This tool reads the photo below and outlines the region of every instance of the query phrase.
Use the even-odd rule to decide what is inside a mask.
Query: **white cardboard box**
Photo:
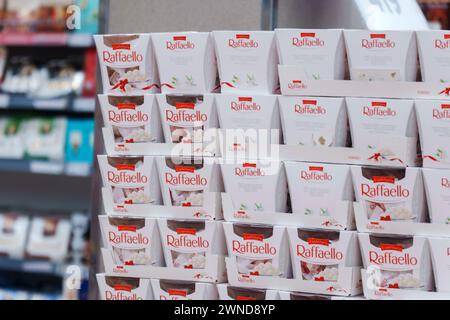
[[[112,93],[117,95],[124,94],[140,94],[158,92],[159,84],[154,53],[150,38],[150,34],[119,34],[115,35],[93,35],[97,49],[100,64],[99,65],[101,73],[103,86],[103,92],[106,94]]]
[[[351,169],[355,193],[356,201],[362,204],[368,221],[417,222],[421,222],[425,221],[425,199],[422,175],[420,168],[393,169],[352,166]]]
[[[224,151],[223,154],[245,153],[260,146],[263,147],[272,143],[277,144],[281,142],[280,117],[278,106],[277,96],[273,95],[245,94],[246,95],[232,94],[216,94],[215,99],[221,130],[221,147]]]
[[[431,223],[440,224],[438,223],[446,224],[450,224],[450,170],[429,169],[425,168],[422,170],[428,206],[428,211]]]
[[[450,293],[450,283],[449,279],[450,273],[450,238],[437,238],[431,237],[427,240],[429,240],[432,262],[436,287],[436,292],[445,292]]]
[[[444,100],[415,100],[415,108],[417,116],[420,136],[420,142],[422,151],[423,165],[425,167],[447,168],[450,169],[450,147],[448,142],[450,139],[450,104]]]
[[[331,147],[345,147],[347,142],[347,131],[348,127],[347,112],[343,98],[305,97],[301,97],[279,96],[280,109],[284,141],[286,145],[316,146]]]
[[[351,80],[368,81],[415,81],[417,74],[417,44],[415,35],[413,31],[382,31],[360,30],[344,30],[344,35],[347,51]]]
[[[113,216],[100,215],[99,218],[101,232],[104,246],[110,250],[116,265],[144,265],[163,266],[163,255],[160,236],[158,229],[156,219],[147,218],[111,217]]]
[[[399,289],[417,289],[426,291],[430,291],[433,287],[433,281],[432,268],[427,238],[418,236],[378,235],[372,235],[361,232],[358,236],[360,241],[361,251],[365,269],[373,272],[372,277],[376,286],[381,287]]]
[[[286,212],[287,200],[287,187],[286,178],[282,162],[270,161],[254,161],[250,160],[249,162],[241,161],[231,161],[231,163],[227,161],[221,165],[222,175],[224,180],[225,190],[231,197],[235,208],[246,211],[255,213],[276,212]]]
[[[343,201],[353,201],[353,188],[350,167],[346,165],[340,165],[316,163],[296,162],[284,162],[287,178],[293,214],[324,216],[329,216],[331,219],[340,214],[334,211],[340,209],[339,203]]]
[[[152,203],[157,204],[161,203],[161,199],[158,175],[154,159],[155,158],[147,156],[141,157],[120,157],[101,155],[97,155],[98,159],[104,187],[106,187],[109,193],[109,197],[116,204],[137,204]]]
[[[213,31],[216,50],[221,89],[222,92],[248,92],[266,94],[273,94],[277,88],[278,84],[278,73],[277,69],[278,59],[274,34],[274,31]]]
[[[303,72],[298,75],[302,79],[312,79],[316,80],[323,79],[333,80],[344,79],[346,64],[346,57],[345,48],[342,30],[338,29],[275,29],[275,33],[280,64],[285,65],[297,65],[301,67]]]
[[[250,276],[277,278],[288,278],[291,274],[291,268],[285,227],[280,226],[241,224],[225,222],[223,224],[228,250],[228,254],[238,271],[240,278]]]
[[[367,149],[372,152],[374,158],[379,157],[388,159],[391,161],[401,161],[398,156],[399,152],[393,147],[390,139],[392,136],[406,138],[417,139],[418,132],[413,100],[378,99],[366,98],[346,98],[347,110],[349,117],[350,128],[353,147],[359,149]],[[417,149],[415,145],[411,145],[409,152],[408,162],[413,163],[417,156]]]
[[[153,142],[162,142],[162,133],[159,112],[154,95],[128,96],[98,95],[99,102],[101,109],[105,127],[112,128],[113,137],[114,143],[130,143]]]
[[[166,264],[170,268],[193,269],[205,269],[208,256],[213,255],[226,255],[226,247],[224,234],[221,222],[213,221],[203,221],[163,219],[159,219],[158,224],[161,235],[161,242],[163,247]]]
[[[160,179],[161,188],[164,204],[167,206],[198,207],[203,207],[207,205],[205,196],[207,192],[218,192],[222,191],[222,180],[219,166],[214,158],[186,157],[158,157],[157,162]]]
[[[445,30],[429,30],[425,31],[416,31],[418,45],[422,79],[422,81],[429,82],[435,82],[446,83],[450,82],[450,60],[449,56],[450,50],[450,33]]]
[[[348,231],[338,231],[303,229],[295,227],[287,227],[289,237],[292,265],[294,278],[304,281],[311,282],[325,282],[331,285],[339,282],[340,274],[346,267],[356,267],[361,265],[360,255],[356,232]]]
[[[155,49],[155,53],[161,82],[161,92],[166,93],[201,94],[211,92],[215,89],[217,72],[215,51],[212,36],[209,32],[177,32],[173,33],[152,33],[152,42]]]

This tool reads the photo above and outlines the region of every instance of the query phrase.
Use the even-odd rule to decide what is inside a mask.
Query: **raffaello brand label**
[[[289,270],[289,266],[288,261],[284,261],[288,254],[286,244],[285,231],[284,227],[259,225],[250,225],[225,223],[224,226],[229,256],[234,257],[236,261],[237,268],[240,275],[262,276],[279,276],[286,277]]]
[[[426,238],[415,236],[383,236],[364,234],[358,234],[362,250],[362,254],[365,268],[374,268],[373,280],[375,281],[377,286],[398,289],[414,289],[429,290],[432,285],[431,262]]]
[[[350,169],[349,166],[328,164],[312,163],[292,162],[286,161],[285,165],[290,194],[293,213],[299,213],[307,215],[316,215],[333,218],[334,216],[334,209],[337,203],[345,201],[352,201],[353,194]]]
[[[96,45],[99,58],[104,92],[118,95],[139,94],[156,92],[159,87],[159,82],[156,71],[156,64],[151,43],[149,34],[126,34],[122,35],[93,35]]]
[[[276,29],[275,31],[278,51],[281,65],[296,65],[298,72],[299,80],[339,80],[344,78],[345,69],[346,65],[344,43],[342,30],[334,29]],[[289,85],[289,89],[302,89],[302,82],[297,83],[293,81]]]
[[[450,222],[450,169],[443,170],[441,169],[432,169],[424,168],[422,171],[424,179],[427,199],[429,216],[432,223],[449,224]]]
[[[166,220],[160,219],[158,223],[161,233],[165,259],[167,266],[172,267],[188,269],[204,269],[206,266],[206,259],[212,254],[223,254],[224,243],[223,238],[223,233],[219,224],[213,221],[170,220]]]
[[[448,143],[450,136],[450,105],[447,101],[431,100],[415,100],[417,119],[418,117],[420,143],[422,150],[423,163],[424,167],[433,167],[450,168],[450,147]]]
[[[417,45],[415,35],[412,31],[389,31],[375,32],[367,30],[344,30],[344,35],[347,51],[351,80],[370,81],[415,81],[417,72]]]
[[[279,190],[286,190],[286,179],[281,163],[270,161],[266,163],[259,161],[251,161],[234,164],[229,163],[221,164],[222,173],[226,192],[230,195],[236,210],[258,213],[259,212],[285,212],[286,208],[286,192]]]
[[[100,293],[102,300],[147,300],[152,299],[153,295],[150,286],[150,279],[128,278],[112,276],[106,276],[103,274],[97,274],[97,280],[99,285]]]
[[[189,94],[203,94],[215,91],[217,71],[215,52],[212,37],[209,32],[182,32],[180,33],[156,33],[152,34],[152,41],[155,48],[155,53],[158,63],[159,74],[161,79],[161,92],[166,93]]]
[[[221,92],[242,92],[268,94],[274,93],[278,84],[278,75],[277,66],[278,60],[274,35],[273,31],[249,31],[245,32],[237,31],[213,31],[213,36],[216,48],[220,81]]]
[[[366,49],[370,49],[374,48],[379,49],[391,49],[395,48],[396,44],[393,40],[389,39],[385,33],[371,33],[368,38],[363,38],[361,41],[361,47]]]
[[[231,48],[257,48],[259,45],[258,41],[256,41],[250,38],[250,34],[246,34],[242,33],[243,34],[237,34],[232,38],[228,39],[228,46]]]
[[[421,73],[423,81],[430,82],[441,83],[444,85],[450,81],[449,75],[450,67],[450,60],[449,56],[450,48],[450,32],[443,30],[429,30],[427,31],[420,31],[416,32],[418,42],[420,63],[421,67]]]
[[[316,146],[328,147],[332,146],[341,147],[346,145],[347,135],[347,129],[346,110],[343,98],[302,97],[294,97],[280,96],[279,98],[282,124],[283,128],[283,136],[286,144],[291,145]]]
[[[419,170],[415,168],[397,169],[380,169],[356,166],[351,168],[356,199],[364,204],[366,214],[369,220],[394,221],[402,220],[411,221],[422,221],[424,217],[423,183],[421,174]]]
[[[288,232],[291,251],[293,269],[295,278],[304,280],[321,281],[328,281],[337,282],[339,275],[340,268],[358,265],[358,248],[355,232],[337,231],[316,231],[289,227]]]

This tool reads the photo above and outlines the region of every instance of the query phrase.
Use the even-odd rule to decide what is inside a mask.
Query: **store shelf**
[[[49,261],[30,260],[26,260],[6,258],[2,257],[0,260],[0,271],[6,272],[6,271],[27,273],[44,274],[59,276],[63,275],[64,268],[62,264]]]
[[[92,169],[90,165],[86,163],[66,163],[58,161],[33,160],[11,159],[0,159],[0,171],[5,171],[24,172],[37,174],[64,175],[70,176],[81,177],[90,177]]]
[[[79,47],[93,47],[93,40],[92,35],[88,34],[76,33],[72,34],[66,33],[46,33],[8,32],[0,33],[0,46],[56,46]]]
[[[0,94],[0,109],[17,110],[34,110],[57,111],[65,111],[77,113],[93,113],[95,109],[95,98],[91,97],[66,97],[50,99],[36,99],[28,97],[24,95],[18,95]]]

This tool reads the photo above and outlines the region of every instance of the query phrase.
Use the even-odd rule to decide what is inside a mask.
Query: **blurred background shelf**
[[[8,159],[0,159],[0,171],[11,171],[29,173],[38,174],[61,175],[80,177],[90,177],[92,169],[91,165],[87,163],[79,162],[67,162],[39,160]]]
[[[44,32],[40,33],[20,32],[0,32],[0,46],[61,46],[83,48],[93,47],[94,43],[91,34],[75,33],[62,33]]]
[[[95,98],[91,97],[65,97],[49,99],[41,99],[31,98],[24,95],[0,94],[0,109],[17,110],[31,110],[54,111],[63,111],[77,113],[93,113],[95,109]]]

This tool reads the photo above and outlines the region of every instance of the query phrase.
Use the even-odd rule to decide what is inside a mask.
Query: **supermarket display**
[[[169,300],[190,299],[254,300],[375,299],[449,299],[450,293],[445,282],[449,275],[447,258],[450,229],[446,212],[449,208],[448,123],[448,88],[433,63],[444,63],[433,50],[436,42],[424,41],[419,33],[404,31],[277,29],[273,31],[226,31],[96,36],[100,65],[108,71],[111,61],[102,60],[112,47],[116,57],[157,56],[146,70],[159,70],[162,84],[145,93],[128,77],[119,91],[111,92],[111,78],[103,76],[104,94],[98,95],[104,121],[103,133],[106,153],[97,155],[103,180],[102,190],[104,210],[99,217],[103,236],[102,254],[105,270],[97,275],[101,298],[106,300],[145,299]],[[219,73],[221,93],[213,84],[216,67]],[[417,81],[419,54],[423,81]],[[145,49],[134,47],[133,41],[144,41]],[[428,31],[430,37],[442,37],[441,32]],[[403,90],[390,96],[401,85]],[[110,39],[106,49],[103,40]],[[276,94],[279,81],[281,94]]]

